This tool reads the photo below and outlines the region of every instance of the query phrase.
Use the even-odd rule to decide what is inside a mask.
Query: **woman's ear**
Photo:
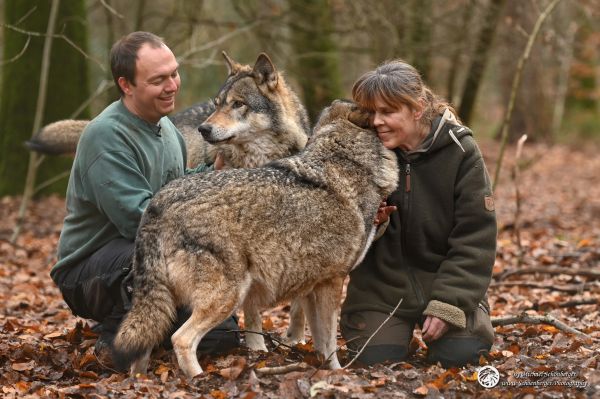
[[[418,107],[414,109],[413,110],[413,116],[416,121],[420,120],[423,115],[423,114],[425,107],[425,103],[423,99],[419,99],[418,102]]]

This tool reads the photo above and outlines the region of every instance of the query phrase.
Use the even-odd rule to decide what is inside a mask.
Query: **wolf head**
[[[373,182],[379,189],[379,194],[384,198],[396,189],[399,175],[397,159],[394,153],[384,147],[371,127],[371,116],[369,112],[361,109],[353,102],[342,100],[335,100],[331,105],[323,110],[314,129],[309,143],[305,152],[312,153],[318,158],[330,160],[338,165],[332,168],[338,169],[340,175],[344,173],[341,169],[352,164],[361,166]]]
[[[307,114],[296,95],[287,85],[282,75],[278,72],[268,56],[262,52],[258,57],[253,67],[242,65],[232,60],[224,51],[223,54],[230,75],[214,99],[215,110],[198,129],[205,140],[222,152],[230,167],[251,167],[260,166],[272,160],[297,153],[304,147],[308,138],[309,126]]]
[[[314,131],[318,131],[322,126],[332,123],[337,120],[347,120],[361,128],[368,129],[373,127],[371,121],[371,113],[366,110],[359,108],[357,104],[349,100],[334,100],[331,105],[325,108],[321,113],[318,121],[314,128]]]

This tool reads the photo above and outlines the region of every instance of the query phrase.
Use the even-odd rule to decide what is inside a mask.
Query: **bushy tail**
[[[87,120],[61,120],[45,126],[28,141],[25,144],[29,150],[49,155],[67,155],[75,153],[79,138],[84,129],[90,121]]]
[[[122,322],[114,341],[113,358],[115,365],[121,369],[126,369],[134,361],[159,344],[170,330],[176,318],[176,308],[174,299],[169,287],[166,266],[159,249],[160,244],[155,240],[145,239],[141,230],[136,243],[134,266],[135,271],[133,301],[131,309]]]

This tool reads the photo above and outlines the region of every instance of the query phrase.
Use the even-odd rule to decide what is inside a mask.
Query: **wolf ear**
[[[234,75],[240,71],[241,65],[230,58],[226,52],[222,50],[222,54],[225,60],[228,70],[229,76],[230,76]]]
[[[258,85],[266,84],[269,90],[274,90],[278,83],[278,75],[275,67],[269,57],[265,53],[261,53],[258,57],[255,64],[253,68],[253,74],[255,81]]]
[[[364,129],[368,129],[373,127],[371,121],[371,113],[354,105],[351,110],[351,111],[348,115],[348,120],[352,123]]]

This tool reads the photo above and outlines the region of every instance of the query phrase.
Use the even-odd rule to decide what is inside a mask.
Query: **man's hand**
[[[436,317],[432,316],[427,316],[423,324],[422,331],[422,337],[425,342],[431,341],[435,341],[441,337],[448,331],[450,324]]]
[[[398,208],[395,206],[387,206],[387,203],[384,201],[380,203],[375,219],[374,224],[378,225],[385,222],[389,219],[389,215]]]
[[[218,171],[224,169],[222,168],[226,165],[225,164],[223,157],[220,152],[218,153],[217,154],[214,163],[214,170]]]

